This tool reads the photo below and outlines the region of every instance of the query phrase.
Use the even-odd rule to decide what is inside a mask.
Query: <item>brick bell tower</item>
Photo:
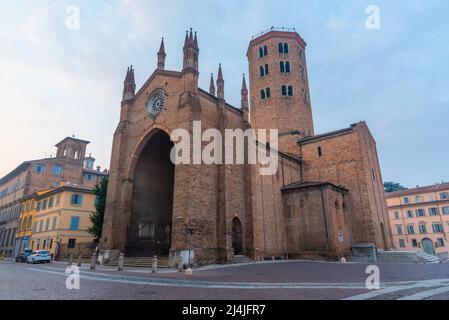
[[[301,131],[303,136],[314,136],[314,130],[307,73],[307,66],[305,52],[306,44],[296,31],[277,30],[273,28],[271,30],[256,37],[250,42],[247,54],[249,62],[249,72],[251,107],[251,124],[254,129],[278,129],[280,134],[279,141],[279,150],[286,153],[297,155],[298,151],[297,143],[298,135],[291,134],[292,131]]]

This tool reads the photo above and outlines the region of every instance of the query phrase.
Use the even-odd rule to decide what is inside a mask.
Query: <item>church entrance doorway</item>
[[[174,179],[175,168],[170,158],[170,153],[173,146],[169,136],[165,132],[158,130],[146,144],[141,153],[134,172],[132,207],[132,211],[130,224],[128,228],[126,252],[126,256],[134,257],[168,256],[171,246]]]
[[[237,218],[237,217],[233,219],[232,233],[233,237],[233,243],[234,255],[243,255],[243,229],[242,224],[239,218]]]

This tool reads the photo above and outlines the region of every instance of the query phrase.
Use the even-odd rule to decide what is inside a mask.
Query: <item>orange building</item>
[[[449,253],[449,182],[439,184],[400,191],[386,194],[387,199],[387,203],[395,248],[399,250],[410,251],[422,251],[432,254],[445,255]]]

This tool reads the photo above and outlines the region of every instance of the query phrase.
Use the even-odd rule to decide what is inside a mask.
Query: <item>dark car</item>
[[[24,249],[15,259],[16,262],[19,263],[27,263],[28,257],[34,252],[30,249]]]

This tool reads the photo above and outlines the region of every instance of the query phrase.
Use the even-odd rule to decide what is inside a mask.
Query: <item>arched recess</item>
[[[131,199],[129,205],[131,212],[127,233],[126,250],[126,256],[143,257],[150,257],[154,255],[163,256],[168,255],[171,247],[171,238],[173,207],[174,181],[175,166],[170,159],[170,153],[173,146],[169,134],[166,130],[154,127],[140,140],[133,154],[128,171],[128,178],[124,192],[128,194],[126,198]]]

